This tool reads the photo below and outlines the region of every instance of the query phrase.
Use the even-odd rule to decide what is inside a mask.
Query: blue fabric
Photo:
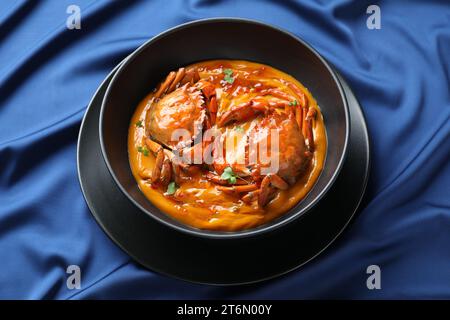
[[[151,1],[108,1],[74,0],[24,1],[2,0],[0,4],[0,298],[286,298],[450,298],[450,25],[450,6],[448,1],[380,1],[381,30],[368,30],[366,9],[374,1],[209,1],[205,0]],[[228,288],[189,284],[152,273],[140,267],[110,241],[91,216],[79,188],[76,169],[76,141],[80,122],[88,102],[102,80],[118,62],[149,38],[166,29],[190,20],[217,16],[233,16],[251,18],[277,25],[298,35],[310,43],[344,75],[362,102],[371,133],[373,162],[367,197],[360,215],[338,241],[322,255],[300,270],[275,280],[251,286]],[[66,267],[72,263],[82,268],[82,290],[69,290],[66,286]],[[371,263],[382,267],[381,290],[368,290],[366,269]],[[81,7],[81,30],[66,29],[67,7],[70,3]]]

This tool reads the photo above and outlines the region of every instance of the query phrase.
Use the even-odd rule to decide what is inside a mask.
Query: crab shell
[[[258,159],[257,164],[252,166],[257,168],[265,175],[269,173],[264,174],[264,169],[280,177],[290,184],[294,184],[298,176],[304,172],[310,162],[311,156],[306,147],[304,138],[293,115],[287,115],[283,113],[272,112],[270,115],[258,118],[256,124],[249,134],[249,141],[251,145],[260,145],[264,146],[264,140],[267,157],[267,159],[261,159],[261,151],[254,148],[249,148],[249,159]],[[272,159],[278,159],[274,163]],[[258,151],[258,155],[254,154]]]
[[[213,163],[215,171],[221,174],[226,167],[230,166],[240,177],[251,176],[257,180],[263,179],[261,175],[276,174],[290,184],[294,184],[298,176],[306,170],[311,160],[311,154],[309,153],[305,144],[305,140],[297,123],[294,115],[281,112],[274,111],[267,115],[261,115],[251,121],[245,133],[239,138],[239,144],[245,146],[237,149],[241,151],[231,150],[227,150],[225,140],[230,138],[225,131],[222,135],[221,140],[224,156]],[[241,158],[245,157],[245,163],[236,163],[232,161]],[[216,144],[216,148],[220,147]],[[231,153],[232,157],[228,157]]]
[[[159,143],[173,150],[184,147],[191,144],[201,132],[206,118],[205,102],[201,90],[188,83],[159,99],[155,100],[149,109],[146,116],[146,122],[147,136]],[[185,134],[182,139],[174,139],[175,135],[181,132],[176,129],[183,129]]]

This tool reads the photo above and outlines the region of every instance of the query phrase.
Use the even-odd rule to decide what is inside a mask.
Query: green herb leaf
[[[149,150],[145,147],[140,146],[137,148],[138,152],[142,153],[144,156],[148,156],[149,154]]]
[[[225,73],[224,80],[231,84],[233,83],[235,79],[232,77],[233,73],[233,70],[229,69],[224,69],[223,71],[224,75]]]
[[[136,122],[135,125],[140,128],[142,128],[143,127],[142,120],[140,120]]]
[[[228,167],[224,169],[224,172],[231,174],[235,174],[234,173],[231,167]]]
[[[239,132],[242,132],[242,134],[245,130],[241,127],[243,126],[235,126],[235,128],[234,129]]]
[[[289,101],[289,106],[297,106],[298,102],[297,104],[297,100],[295,100],[290,102]]]
[[[231,76],[233,74],[233,70],[231,69],[224,69],[223,72],[225,75]]]
[[[175,193],[178,188],[175,182],[170,182],[168,186],[166,194],[167,193],[169,195],[173,195]]]
[[[224,77],[224,80],[231,84],[233,84],[235,79],[234,78],[227,75]]]
[[[231,174],[224,172],[223,172],[221,176],[221,179],[226,180],[230,179],[231,178]]]
[[[228,168],[225,168],[221,176],[221,179],[226,180],[231,184],[235,184],[236,182],[236,175],[233,171],[231,167],[226,167]]]

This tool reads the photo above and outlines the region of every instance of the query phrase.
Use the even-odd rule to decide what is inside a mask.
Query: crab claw
[[[270,195],[273,194],[274,188],[277,188],[281,190],[285,190],[288,189],[289,185],[281,178],[278,175],[274,174],[270,174],[266,176],[262,180],[258,199],[258,203],[260,207],[264,207],[268,203],[270,199]]]

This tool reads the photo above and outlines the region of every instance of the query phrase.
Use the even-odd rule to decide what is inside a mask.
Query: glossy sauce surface
[[[196,67],[201,80],[206,79],[216,86],[217,99],[218,103],[217,118],[235,106],[247,101],[256,95],[255,89],[259,90],[271,87],[276,87],[301,101],[302,97],[293,90],[291,84],[300,89],[306,98],[307,105],[317,111],[313,124],[314,147],[311,160],[304,173],[297,177],[297,181],[286,190],[277,190],[272,200],[264,207],[260,207],[257,202],[247,203],[241,200],[240,196],[218,190],[217,185],[205,178],[204,170],[196,172],[186,181],[177,186],[176,192],[171,195],[167,195],[167,190],[152,184],[149,179],[155,164],[155,155],[150,152],[143,153],[141,147],[145,145],[148,110],[154,105],[154,91],[148,94],[137,107],[130,123],[128,141],[128,150],[131,169],[140,189],[148,199],[162,211],[174,218],[196,228],[214,230],[234,231],[251,228],[268,222],[285,213],[303,199],[313,186],[320,174],[324,163],[327,145],[324,123],[320,110],[315,100],[306,88],[294,78],[269,66],[246,61],[224,60],[216,60],[197,63],[186,68]],[[242,123],[228,125],[221,131],[234,130],[238,127],[245,135],[250,131],[251,121]],[[230,83],[224,80],[223,70],[233,70],[234,82]],[[183,117],[179,121],[189,121]]]

